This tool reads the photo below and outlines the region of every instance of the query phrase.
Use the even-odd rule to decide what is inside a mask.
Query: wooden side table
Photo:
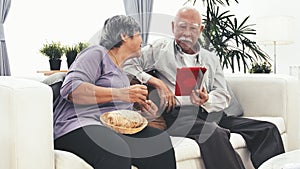
[[[42,73],[46,76],[48,76],[58,72],[66,72],[69,70],[45,70],[47,71],[42,70],[38,70],[37,73]]]

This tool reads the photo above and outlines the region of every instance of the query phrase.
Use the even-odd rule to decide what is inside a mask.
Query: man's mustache
[[[191,38],[181,37],[177,40],[182,41],[184,41],[192,43],[192,39]]]

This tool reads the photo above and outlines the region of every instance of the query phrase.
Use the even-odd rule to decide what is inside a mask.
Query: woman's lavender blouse
[[[73,63],[68,72],[62,86],[60,93],[61,93],[61,97],[57,106],[54,112],[54,139],[55,139],[63,135],[80,127],[88,125],[102,125],[99,120],[99,117],[102,113],[118,109],[132,109],[132,104],[126,102],[116,101],[100,104],[82,105],[74,104],[68,100],[68,95],[78,87],[81,83],[86,82],[99,86],[111,88],[119,88],[128,87],[130,84],[129,80],[126,74],[114,64],[107,53],[108,51],[104,48],[100,46],[91,46],[80,53],[77,58]]]

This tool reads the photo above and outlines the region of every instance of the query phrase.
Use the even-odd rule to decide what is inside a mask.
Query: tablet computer
[[[193,89],[200,89],[201,85],[202,85],[203,77],[207,69],[204,67],[184,67],[180,68],[177,68],[176,78],[175,91],[175,96],[186,96],[190,95]]]

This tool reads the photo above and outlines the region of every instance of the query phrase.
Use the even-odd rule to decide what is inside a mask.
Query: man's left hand
[[[146,118],[149,120],[154,119],[158,117],[157,113],[158,111],[158,107],[150,100],[146,100],[146,104],[142,104],[141,107],[141,114]]]
[[[190,99],[192,103],[196,106],[200,106],[204,104],[209,98],[209,96],[205,88],[203,86],[202,90],[198,89],[195,92],[193,89],[191,96],[190,94]]]

